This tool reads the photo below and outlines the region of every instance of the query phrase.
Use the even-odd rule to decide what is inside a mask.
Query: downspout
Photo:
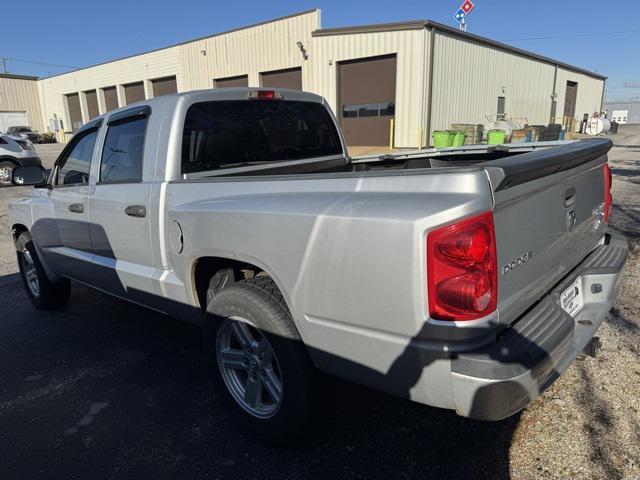
[[[550,116],[550,123],[551,125],[554,121],[554,113],[556,117],[557,115],[557,93],[556,89],[557,77],[558,68],[557,64],[553,66],[555,67],[554,71],[554,74],[552,94],[552,104]],[[555,104],[555,109],[554,107]]]
[[[425,137],[426,137],[426,145],[428,148],[431,136],[432,110],[433,86],[434,59],[435,43],[435,30],[433,26],[429,26],[427,29],[429,32],[429,52],[428,65],[427,88],[427,113]]]
[[[606,79],[603,79],[602,95],[601,96],[600,108],[599,113],[603,112],[603,106],[605,93],[606,85]]]

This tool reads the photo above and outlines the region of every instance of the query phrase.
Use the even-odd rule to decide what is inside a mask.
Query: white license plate
[[[560,297],[560,305],[567,313],[573,317],[582,310],[584,304],[582,286],[582,277],[578,277],[573,283],[572,285],[563,291]]]

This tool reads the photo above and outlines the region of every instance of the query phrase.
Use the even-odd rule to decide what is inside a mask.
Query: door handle
[[[570,207],[574,205],[576,200],[576,188],[574,187],[570,187],[565,191],[564,196],[564,206],[566,207]]]
[[[80,203],[73,203],[75,204],[70,204],[68,208],[69,211],[75,213],[83,213],[84,211],[84,204]]]
[[[137,205],[130,205],[125,208],[125,214],[129,216],[134,217],[144,218],[146,215],[146,208],[145,206]]]

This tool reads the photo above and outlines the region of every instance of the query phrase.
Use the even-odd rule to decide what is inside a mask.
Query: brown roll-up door
[[[156,97],[169,94],[177,93],[177,85],[175,76],[152,80],[153,96]]]
[[[71,125],[71,129],[74,133],[78,129],[83,125],[79,96],[77,93],[66,95],[68,110],[70,118]]]
[[[395,115],[396,79],[396,55],[378,57],[339,62],[339,110],[338,114],[345,136],[348,145],[368,146],[389,145],[391,121]]]
[[[115,86],[111,87],[107,87],[103,89],[103,92],[105,101],[105,105],[106,111],[110,111],[118,108],[118,102],[117,91]]]
[[[301,68],[291,68],[293,69],[288,69],[261,73],[261,86],[271,88],[284,88],[298,90],[302,90],[302,75]]]
[[[85,91],[85,95],[87,106],[89,117],[91,119],[99,115],[99,111],[98,104],[97,93],[95,89],[90,91]]]
[[[248,75],[241,75],[243,76],[228,77],[226,78],[214,79],[214,87],[217,88],[243,87],[248,87]]]
[[[126,104],[128,105],[145,99],[145,95],[143,82],[138,82],[124,85],[125,96]]]

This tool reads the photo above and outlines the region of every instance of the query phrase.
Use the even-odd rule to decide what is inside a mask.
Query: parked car
[[[42,135],[28,126],[12,126],[7,129],[7,134],[20,137],[27,139],[33,143],[42,143]]]
[[[17,166],[28,166],[32,165],[41,166],[42,163],[30,141],[22,138],[9,135],[4,135],[0,134],[0,185],[11,185],[12,170]]]
[[[273,441],[291,440],[316,413],[322,394],[318,372],[325,372],[428,405],[454,410],[459,416],[499,421],[533,402],[583,351],[594,353],[599,341],[593,336],[614,303],[628,251],[627,242],[607,229],[612,200],[607,139],[494,146],[470,146],[439,151],[424,150],[357,159],[349,158],[341,132],[324,98],[299,91],[231,88],[175,94],[155,98],[102,115],[79,129],[60,155],[48,180],[37,167],[17,169],[13,177],[17,184],[39,184],[28,196],[9,204],[9,216],[26,293],[37,309],[59,308],[68,301],[71,279],[163,313],[203,325],[204,346],[218,392],[236,418],[258,436]]]

